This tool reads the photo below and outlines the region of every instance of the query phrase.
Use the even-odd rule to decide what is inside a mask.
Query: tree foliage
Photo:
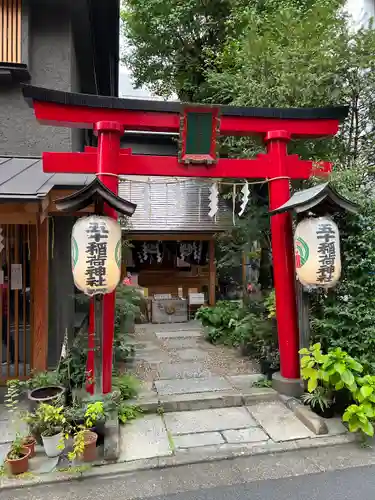
[[[334,162],[334,180],[344,194],[355,199],[360,196],[367,201],[364,218],[348,217],[343,234],[344,261],[349,265],[343,271],[352,285],[356,282],[355,265],[351,270],[350,259],[357,260],[371,288],[371,277],[364,268],[369,262],[361,260],[360,245],[358,235],[362,235],[361,223],[368,224],[375,213],[364,187],[372,186],[375,163],[374,155],[375,111],[375,31],[371,29],[351,30],[343,10],[343,0],[203,0],[199,2],[191,0],[124,0],[122,18],[124,31],[128,44],[125,60],[131,69],[137,85],[147,85],[164,96],[176,93],[182,100],[252,106],[277,107],[323,106],[346,104],[350,106],[349,115],[336,138],[317,141],[295,141],[290,147],[290,153],[296,152],[304,159],[330,160]],[[264,188],[252,187],[253,197],[247,211],[230,234],[224,235],[219,242],[224,265],[232,265],[239,250],[249,250],[252,242],[258,239],[265,248],[269,240],[266,210],[267,198]],[[262,145],[248,138],[226,138],[222,144],[222,153],[234,157],[250,157],[262,150]],[[337,297],[331,300],[341,301],[339,288]],[[351,286],[344,280],[342,286]],[[362,300],[371,300],[364,295]]]

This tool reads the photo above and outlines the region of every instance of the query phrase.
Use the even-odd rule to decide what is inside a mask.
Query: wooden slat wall
[[[30,353],[33,343],[30,317],[31,311],[28,305],[27,290],[31,284],[28,279],[28,269],[30,265],[30,229],[35,232],[35,226],[7,224],[0,225],[3,248],[0,252],[0,268],[3,274],[3,284],[0,283],[0,359],[2,363],[0,373],[0,386],[12,378],[26,379],[30,375],[32,368],[32,358]],[[22,287],[13,290],[11,277],[13,264],[22,264]]]
[[[0,62],[13,63],[21,63],[21,39],[22,41],[21,32],[21,4],[22,0],[0,0]]]

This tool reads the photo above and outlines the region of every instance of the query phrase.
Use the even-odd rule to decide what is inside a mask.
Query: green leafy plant
[[[112,383],[113,389],[119,391],[122,400],[126,400],[135,398],[138,393],[140,388],[140,384],[139,380],[135,377],[131,375],[124,373],[126,374],[119,374],[112,377]]]
[[[5,398],[5,405],[11,417],[12,422],[15,423],[18,416],[17,414],[19,411],[20,395],[21,385],[19,380],[14,379],[7,382],[7,392]]]
[[[319,384],[331,387],[337,391],[345,388],[352,392],[356,391],[357,387],[356,378],[360,375],[363,370],[362,365],[357,361],[339,348],[330,350],[327,354],[322,354],[321,343],[316,343],[309,349],[305,348],[300,350],[301,357],[301,374],[303,379],[308,381],[308,392],[313,392]]]
[[[373,406],[369,404],[363,404],[357,405],[353,404],[348,407],[345,412],[342,418],[344,422],[348,423],[349,432],[355,432],[360,431],[366,435],[372,437],[374,434],[374,428],[371,420],[373,420],[375,416],[375,411]]]
[[[43,372],[34,372],[30,378],[30,379],[21,384],[31,390],[34,389],[47,387],[60,385],[61,382],[59,374],[57,371],[45,371]]]
[[[268,314],[268,318],[271,319],[276,317],[276,299],[275,290],[273,289],[264,300],[264,304]]]
[[[123,402],[119,405],[118,410],[118,414],[119,420],[122,424],[126,424],[129,421],[133,420],[137,418],[142,414],[142,410],[137,406],[131,405],[127,405],[126,402]]]
[[[69,348],[65,358],[61,359],[57,369],[57,373],[60,381],[66,388],[73,389],[84,387],[86,382],[87,374],[86,368],[87,362],[88,344],[87,333],[81,331],[75,338],[73,343]]]
[[[367,375],[363,377],[357,378],[357,382],[358,388],[354,395],[355,399],[360,403],[363,404],[367,403],[375,405],[375,375]]]
[[[135,351],[135,347],[119,335],[116,336],[118,337],[114,339],[114,343],[113,345],[115,361],[122,362],[134,357]]]
[[[8,453],[8,457],[12,460],[16,460],[21,458],[25,456],[25,449],[24,438],[20,435],[18,434],[11,444],[10,450]]]
[[[67,426],[67,421],[64,412],[64,407],[42,403],[36,408],[35,412],[26,414],[25,417],[26,422],[36,425],[43,436],[53,436],[66,430]]]
[[[128,333],[126,329],[136,321],[141,321],[143,317],[141,310],[142,301],[146,301],[145,300],[141,293],[135,287],[129,286],[121,285],[116,288],[115,324],[115,340],[122,339],[122,335]]]
[[[72,461],[81,456],[82,456],[85,448],[85,436],[84,434],[85,430],[86,429],[82,428],[76,432],[73,437],[73,446],[72,450],[68,453],[68,458],[71,462]]]
[[[89,403],[87,406],[84,417],[85,419],[85,424],[86,428],[93,428],[97,422],[105,420],[106,416],[104,404],[102,401],[95,401],[97,402]]]
[[[329,389],[324,387],[318,386],[310,393],[306,393],[301,396],[303,403],[310,406],[314,409],[320,409],[322,413],[328,408],[332,406],[333,402],[332,393]]]
[[[261,378],[253,383],[253,387],[260,388],[268,388],[272,387],[272,381],[265,378]]]

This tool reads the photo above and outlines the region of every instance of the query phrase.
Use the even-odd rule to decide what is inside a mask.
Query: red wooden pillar
[[[118,193],[118,178],[120,146],[120,138],[124,131],[124,126],[117,122],[101,121],[96,124],[95,130],[98,136],[98,177],[104,185],[117,195]],[[103,309],[102,376],[102,389],[104,394],[111,392],[112,388],[112,373],[113,351],[114,328],[115,306],[115,291],[110,294],[105,294],[103,300],[104,304]],[[107,216],[117,219],[117,212],[113,209],[105,205],[103,210]]]
[[[292,225],[290,212],[271,216],[271,228],[273,267],[276,297],[276,311],[280,356],[281,376],[287,379],[299,379],[300,375],[299,360],[299,339],[295,288],[295,274]],[[276,173],[276,178],[269,183],[269,198],[270,210],[276,209],[285,203],[290,197],[289,181],[286,167],[287,145],[291,138],[289,133],[282,130],[268,132],[266,137],[267,149]]]
[[[92,395],[94,394],[94,368],[95,360],[94,362],[95,334],[95,316],[94,299],[90,298],[89,314],[88,337],[88,349],[86,369],[87,374],[86,381],[86,391]]]

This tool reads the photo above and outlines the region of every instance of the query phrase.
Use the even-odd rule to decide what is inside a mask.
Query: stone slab
[[[213,376],[209,378],[176,379],[172,380],[155,380],[154,384],[159,396],[174,394],[181,394],[205,392],[227,391],[233,389],[229,383],[224,377]]]
[[[7,454],[10,449],[10,443],[3,443],[5,444],[0,444],[0,464],[1,466],[4,462]]]
[[[166,413],[164,416],[167,429],[174,435],[198,433],[199,432],[212,432],[233,429],[245,428],[258,425],[244,407],[236,407],[234,408],[228,408],[212,409],[193,411],[187,411],[171,413]]]
[[[197,349],[185,349],[183,350],[176,351],[176,353],[180,359],[186,361],[201,360],[205,360],[209,357],[207,352],[203,350]]]
[[[160,339],[166,339],[185,338],[183,339],[189,338],[202,337],[202,332],[197,330],[182,330],[178,331],[161,331],[155,332],[156,337]]]
[[[223,444],[225,442],[222,436],[219,432],[208,432],[204,433],[198,433],[181,435],[173,437],[173,440],[176,447],[182,449],[198,447],[203,446],[207,446]]]
[[[316,435],[308,429],[281,401],[272,401],[270,402],[261,402],[247,407],[250,413],[263,428],[268,435],[276,442],[291,441],[291,440],[309,438]]]
[[[167,339],[163,339],[164,341],[164,346],[168,349],[174,350],[176,349],[193,348],[197,348],[199,340],[199,338],[193,337],[191,338],[183,338],[173,339],[175,338]]]
[[[336,418],[324,419],[324,420],[328,429],[328,435],[331,436],[343,434],[348,433],[348,430],[343,424],[340,417],[334,417]]]
[[[160,397],[160,406],[163,408],[164,412],[187,411],[218,408],[242,406],[243,402],[242,395],[235,391],[226,391],[224,392],[214,392],[194,393],[188,394],[166,395]]]
[[[121,462],[171,455],[172,454],[166,429],[162,419],[159,415],[147,415],[124,426],[120,426],[120,455],[118,461]]]
[[[241,392],[243,400],[244,405],[249,405],[257,403],[255,402],[278,400],[278,393],[271,388],[264,388],[250,387],[249,389],[243,390]]]
[[[306,406],[300,404],[294,408],[290,408],[306,427],[310,429],[314,434],[319,435],[326,435],[328,432],[328,428],[324,419],[312,411],[310,407]]]
[[[240,443],[247,443],[267,441],[270,437],[259,427],[249,427],[251,428],[232,430],[223,431],[223,435],[226,441],[231,444]]]
[[[261,379],[265,377],[261,374],[243,374],[241,375],[227,376],[228,381],[237,389],[240,390],[246,390],[252,387],[254,383]]]
[[[120,454],[120,427],[117,410],[106,420],[105,425],[104,450],[104,459],[112,461],[117,460]]]
[[[202,363],[193,362],[191,363],[163,363],[158,367],[159,377],[160,380],[167,379],[198,378],[200,377],[207,378],[211,376],[211,372],[204,367]]]
[[[147,362],[151,364],[158,364],[164,362],[168,362],[170,358],[166,352],[162,351],[160,349],[158,350],[148,351],[136,353],[135,358],[137,360],[141,360]]]
[[[42,447],[38,447],[37,453],[33,458],[29,460],[29,472],[35,474],[46,474],[54,471],[58,464],[61,457],[47,457]]]
[[[10,420],[0,420],[0,443],[7,443],[11,442],[15,439],[17,430],[22,435],[27,433],[27,425],[22,421],[15,423]]]

